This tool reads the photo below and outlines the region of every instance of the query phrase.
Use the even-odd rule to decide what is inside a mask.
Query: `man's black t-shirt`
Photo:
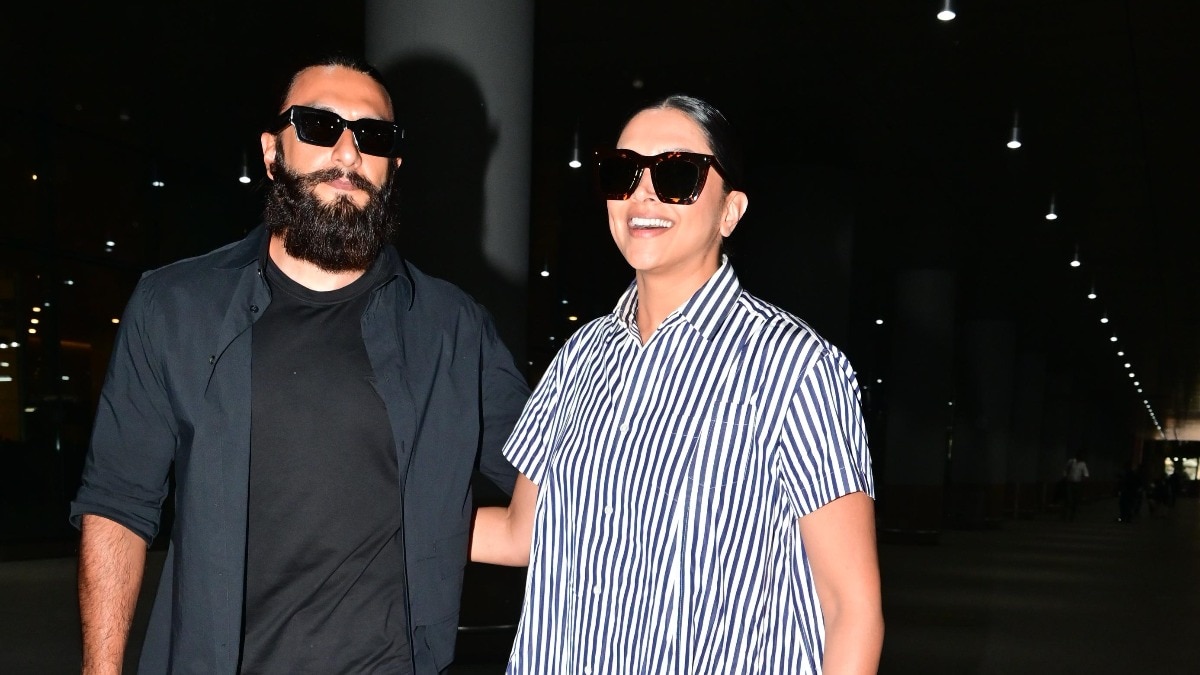
[[[348,287],[328,292],[314,292],[287,278],[264,254],[263,267],[272,290],[272,302],[252,328],[252,414],[246,586],[241,672],[247,675],[263,673],[412,673],[406,597],[402,507],[397,457],[384,403],[374,390],[372,372],[359,324],[371,290],[390,275],[379,263]]]

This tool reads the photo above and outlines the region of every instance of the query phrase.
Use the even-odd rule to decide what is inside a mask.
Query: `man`
[[[1081,485],[1085,479],[1090,477],[1087,466],[1082,453],[1078,453],[1069,458],[1063,473],[1065,481],[1065,502],[1063,514],[1063,519],[1072,521],[1076,518],[1081,495]]]
[[[400,161],[391,98],[374,68],[337,57],[300,70],[292,80],[275,123],[262,136],[263,159],[272,182],[262,226],[242,241],[144,275],[127,306],[100,402],[89,455],[71,517],[82,530],[79,578],[85,673],[119,673],[149,543],[156,534],[172,466],[176,486],[174,527],[138,671],[142,673],[437,673],[452,661],[471,509],[469,481],[475,466],[509,492],[516,474],[499,452],[529,392],[486,312],[459,289],[415,270],[388,243],[393,215],[391,184]]]

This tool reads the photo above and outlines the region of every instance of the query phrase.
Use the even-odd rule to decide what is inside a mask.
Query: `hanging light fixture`
[[[1014,112],[1014,120],[1010,139],[1007,144],[1007,147],[1011,149],[1016,149],[1020,148],[1022,144],[1019,138],[1019,112]]]
[[[1093,282],[1089,291],[1086,297],[1090,300],[1093,300],[1097,298],[1097,295],[1095,291],[1095,286]]]
[[[568,163],[569,168],[577,169],[581,167],[582,163],[580,159],[579,138],[578,127],[574,134],[571,159]]]
[[[1051,197],[1049,209],[1045,216],[1045,219],[1052,221],[1058,218],[1056,211],[1056,198],[1054,194]]]
[[[550,277],[550,272],[548,268],[548,263],[544,263],[543,269],[539,273],[541,277]]]
[[[937,14],[937,18],[944,22],[952,21],[957,15],[953,9],[951,0],[945,0],[943,9]]]
[[[1106,324],[1110,321],[1109,320],[1107,316],[1107,312],[1105,311],[1102,316],[1099,323]]]
[[[1079,257],[1079,250],[1078,245],[1075,246],[1075,252],[1073,260],[1069,263],[1072,268],[1077,268],[1081,266],[1081,263]]]
[[[165,182],[159,177],[157,167],[156,165],[152,165],[151,172],[151,187],[161,188],[165,186]]]
[[[241,173],[237,181],[242,184],[249,184],[251,180],[248,174],[248,161],[246,152],[243,149],[242,159]]]

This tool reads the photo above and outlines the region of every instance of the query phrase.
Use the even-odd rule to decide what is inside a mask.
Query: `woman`
[[[728,123],[716,109],[696,98],[673,95],[639,111],[626,123],[615,150],[597,152],[597,175],[606,199],[611,235],[636,277],[611,314],[586,324],[563,346],[537,387],[504,450],[521,474],[510,507],[478,510],[471,555],[476,561],[529,566],[525,601],[508,673],[549,673],[869,673],[877,669],[883,631],[874,527],[871,470],[855,377],[844,355],[795,317],[744,292],[720,247],[748,208]]]

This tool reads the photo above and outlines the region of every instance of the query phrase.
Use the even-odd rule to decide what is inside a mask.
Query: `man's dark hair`
[[[295,69],[284,90],[277,106],[277,111],[284,109],[288,98],[297,78],[301,72],[314,67],[343,67],[367,75],[380,85],[390,100],[391,95],[387,85],[378,69],[362,58],[341,53],[322,56],[301,64]]]

